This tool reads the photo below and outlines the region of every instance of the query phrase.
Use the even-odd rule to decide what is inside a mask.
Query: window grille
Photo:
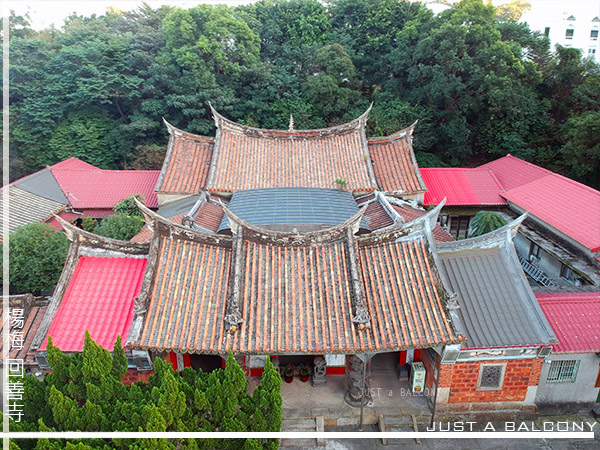
[[[504,365],[482,365],[480,371],[479,382],[478,389],[500,389],[503,381]]]
[[[575,382],[580,361],[578,360],[564,360],[560,361],[552,361],[549,372],[547,378],[547,382],[552,383],[571,383]]]

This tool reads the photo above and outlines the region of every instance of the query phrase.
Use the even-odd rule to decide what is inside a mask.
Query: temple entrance
[[[193,369],[197,371],[200,369],[204,372],[211,372],[216,369],[222,368],[223,360],[221,356],[217,355],[206,355],[190,354],[190,365]]]

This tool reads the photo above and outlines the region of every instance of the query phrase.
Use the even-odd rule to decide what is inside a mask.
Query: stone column
[[[370,392],[370,386],[369,379],[363,372],[365,364],[357,355],[346,355],[346,369],[345,392],[345,401],[350,405],[354,407],[360,407],[362,402],[366,405],[372,402],[372,398]],[[364,380],[364,387],[363,384],[363,378]]]

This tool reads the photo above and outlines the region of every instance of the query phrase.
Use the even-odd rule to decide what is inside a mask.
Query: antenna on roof
[[[293,116],[294,115],[290,114],[290,118],[289,127],[288,131],[294,131],[294,123]]]

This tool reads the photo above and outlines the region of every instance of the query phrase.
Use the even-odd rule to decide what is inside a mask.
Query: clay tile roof
[[[359,332],[354,321],[357,291],[352,282],[352,253],[344,230],[322,242],[313,242],[305,234],[293,245],[279,242],[283,235],[266,230],[258,235],[250,230],[250,237],[241,239],[186,231],[163,222],[158,224],[158,245],[156,274],[144,307],[147,311],[139,335],[131,336],[128,343],[130,347],[181,352],[222,354],[229,349],[236,353],[254,354],[293,353],[299,352],[313,354],[404,349],[416,346],[423,347],[458,341],[443,311],[437,292],[434,275],[427,258],[427,250],[421,240],[411,243],[373,244],[365,240],[359,243],[360,254],[356,260],[358,278],[363,276],[371,327]],[[242,320],[238,330],[232,333],[226,332],[225,319],[228,302],[237,297]]]
[[[124,344],[133,320],[133,309],[134,297],[139,295],[146,266],[147,258],[81,256],[77,261],[74,273],[68,282],[68,287],[53,318],[47,336],[52,336],[53,344],[65,352],[82,352],[84,343],[85,331],[89,330],[91,337],[105,349],[112,350],[118,334],[122,337]],[[45,337],[39,350],[46,350],[47,341]]]
[[[171,135],[167,152],[155,190],[159,193],[196,194],[206,187],[214,145],[214,138],[188,134],[176,129],[167,124]]]
[[[369,201],[364,215],[364,219],[368,224],[371,231],[379,230],[390,226],[394,224],[394,220],[390,211],[377,199],[372,195],[362,197],[356,200],[359,206],[365,202]],[[407,204],[400,206],[395,203],[390,205],[397,214],[402,217],[405,223],[410,222],[426,214],[426,211],[412,207]],[[443,228],[438,224],[432,229],[434,240],[438,242],[443,242],[452,241],[455,239]]]
[[[412,127],[388,137],[378,138],[370,138],[368,141],[368,147],[375,177],[379,190],[390,194],[401,193],[408,193],[408,194],[425,192],[427,188],[422,179],[414,155],[411,139]]]
[[[264,130],[241,126],[224,118],[213,110],[218,129],[213,159],[207,189],[213,192],[229,192],[241,190],[276,187],[305,187],[334,188],[336,179],[342,179],[347,183],[346,188],[352,191],[371,191],[376,187],[371,176],[364,138],[364,125],[368,111],[356,120],[340,126],[319,130],[301,130],[297,131],[277,130]]]
[[[420,209],[414,208],[408,205],[399,206],[392,203],[392,208],[400,215],[403,217],[406,223],[410,222],[426,214],[426,211]],[[455,240],[448,232],[438,224],[432,229],[434,240],[437,242],[447,242]]]
[[[501,196],[502,187],[490,169],[446,168],[422,168],[421,173],[428,189],[424,199],[424,206],[436,205],[446,197],[446,206],[496,206],[505,205],[506,201]]]
[[[15,309],[22,309],[23,327],[12,326],[11,331],[15,332],[21,332],[23,339],[23,348],[20,349],[11,347],[9,358],[14,359],[23,359],[24,366],[35,365],[35,352],[30,349],[34,337],[40,325],[48,307],[48,302],[43,300],[41,301],[37,300],[30,294],[25,294],[21,295],[9,296],[9,305],[11,313],[17,318]],[[3,339],[0,343],[0,360],[2,357]],[[0,305],[0,315],[3,311],[3,305]],[[0,324],[0,331],[2,330],[3,324]]]
[[[600,353],[600,291],[596,292],[564,293],[536,293],[536,297],[559,342],[553,346],[553,353]]]
[[[359,250],[366,295],[373,323],[370,332],[367,346],[374,348],[391,348],[427,347],[444,343],[455,342],[459,340],[448,321],[438,294],[434,270],[430,265],[424,240],[418,239],[413,241],[395,242],[360,246]]]
[[[203,351],[209,353],[221,353],[227,350],[222,344],[225,306],[231,259],[231,248],[193,240],[157,235],[159,250],[158,264],[155,269],[155,281],[151,289],[144,323],[139,338],[129,342],[129,346],[161,350],[166,349],[187,352]]]

